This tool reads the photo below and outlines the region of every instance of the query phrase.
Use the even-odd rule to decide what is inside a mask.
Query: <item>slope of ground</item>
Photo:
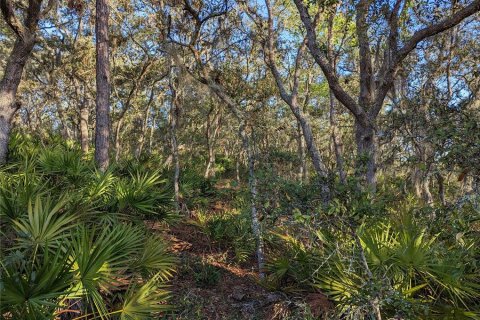
[[[255,263],[253,259],[241,265],[237,264],[231,251],[213,242],[195,226],[190,223],[190,219],[186,218],[165,229],[152,223],[148,227],[162,233],[171,245],[171,250],[178,256],[178,270],[171,284],[172,297],[171,302],[176,308],[170,315],[166,316],[167,319],[212,319],[321,319],[320,315],[331,306],[328,300],[320,293],[299,294],[294,299],[281,292],[271,292],[261,286],[255,268]],[[218,201],[211,204],[208,214],[218,214],[228,207],[228,203]],[[228,183],[217,185],[217,189],[225,189]]]

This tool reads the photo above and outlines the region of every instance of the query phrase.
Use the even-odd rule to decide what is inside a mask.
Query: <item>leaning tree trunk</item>
[[[0,164],[4,164],[7,160],[8,146],[11,129],[11,123],[14,116],[20,105],[16,100],[16,95],[21,79],[24,67],[33,49],[35,42],[34,35],[26,35],[23,39],[21,38],[17,39],[11,52],[8,60],[3,77],[0,83]]]
[[[109,105],[110,89],[109,47],[108,26],[109,10],[107,0],[96,0],[96,86],[97,90],[96,103],[96,121],[95,144],[95,162],[101,171],[105,171],[109,165],[110,123]]]

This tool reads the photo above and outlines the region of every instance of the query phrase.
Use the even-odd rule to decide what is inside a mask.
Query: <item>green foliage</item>
[[[206,288],[210,288],[214,286],[219,282],[221,274],[218,268],[206,262],[202,261],[202,262],[193,266],[193,274],[195,282],[198,287]]]
[[[148,172],[143,173],[136,171],[135,173],[131,172],[129,177],[120,179],[115,186],[115,200],[114,207],[120,212],[146,214],[156,214],[162,211],[165,212],[165,211],[171,203],[172,195],[166,187],[159,188],[160,185],[164,185],[166,180],[162,179],[158,171]]]
[[[71,262],[68,261],[68,256],[62,250],[58,250],[54,255],[47,251],[43,254],[40,254],[34,259],[24,256],[22,252],[17,252],[2,263],[1,295],[2,299],[1,308],[1,313],[11,312],[13,319],[53,319],[54,314],[56,307],[59,307],[59,299],[64,295],[69,293],[69,288],[73,278],[73,273],[71,269]]]
[[[20,138],[15,138],[12,153],[16,159],[0,169],[0,208],[2,216],[2,252],[0,289],[1,299],[1,313],[13,319],[55,319],[61,313],[70,313],[71,308],[78,308],[82,317],[106,319],[119,316],[123,319],[149,319],[160,314],[170,307],[164,303],[169,295],[164,283],[172,277],[176,261],[168,251],[165,242],[158,236],[148,236],[143,224],[132,223],[145,214],[157,213],[172,198],[165,192],[156,192],[163,189],[165,183],[157,171],[137,171],[128,178],[119,176],[112,170],[102,173],[95,171],[91,164],[82,160],[80,154],[66,145],[54,145],[39,151],[29,140],[22,144]],[[124,283],[126,279],[130,284],[127,289]]]
[[[218,212],[205,212],[201,211],[197,212],[196,220],[191,220],[190,223],[196,226],[212,241],[218,245],[232,250],[236,261],[241,264],[246,261],[252,256],[255,251],[255,239],[251,230],[251,223],[248,215],[244,213],[238,213],[237,211],[231,210],[232,211]]]
[[[183,170],[180,178],[180,191],[182,195],[183,200],[189,209],[199,208],[203,209],[207,207],[213,196],[215,196],[215,191],[214,186],[215,182],[214,178],[205,178],[203,174],[199,170],[195,170],[195,168],[188,168]]]
[[[39,246],[44,248],[48,246],[53,249],[58,249],[61,245],[61,241],[65,240],[65,235],[70,229],[74,228],[78,225],[78,221],[80,217],[71,212],[62,212],[69,198],[62,198],[54,202],[49,196],[43,201],[38,194],[33,205],[31,200],[28,205],[28,212],[27,216],[12,220],[13,226],[18,236],[17,241],[17,247],[25,249],[32,249],[36,250]]]
[[[160,313],[171,309],[171,306],[164,304],[159,304],[158,301],[166,301],[169,297],[169,292],[162,286],[158,284],[162,282],[163,276],[160,272],[142,285],[134,283],[130,285],[125,296],[124,302],[120,313],[121,315],[120,319],[124,320],[128,320],[151,319],[151,315]]]
[[[379,215],[364,218],[362,223],[357,227],[349,217],[358,215],[353,213],[347,215],[344,222],[322,227],[316,230],[305,226],[301,229],[312,231],[301,234],[293,230],[276,233],[269,245],[272,249],[268,265],[267,284],[284,289],[318,288],[336,302],[339,314],[352,319],[368,319],[372,313],[371,304],[374,299],[378,299],[382,313],[389,317],[400,316],[410,319],[429,319],[457,314],[459,318],[474,319],[478,317],[480,290],[478,256],[478,237],[472,232],[474,224],[469,223],[463,228],[471,230],[458,233],[454,233],[442,227],[447,221],[436,224],[407,201],[404,205],[391,209],[380,220]],[[368,271],[362,261],[364,254],[368,267]],[[359,209],[363,212],[362,206],[353,206]],[[354,240],[358,234],[358,241]]]

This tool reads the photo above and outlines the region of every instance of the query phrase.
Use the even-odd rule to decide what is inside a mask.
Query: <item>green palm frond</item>
[[[168,246],[160,236],[151,236],[146,240],[142,249],[143,249],[134,261],[132,265],[132,269],[139,270],[143,274],[150,275],[156,273],[162,280],[166,280],[172,277],[176,260],[168,251]]]
[[[142,173],[138,171],[134,173],[130,173],[130,178],[120,180],[116,185],[116,199],[119,212],[127,212],[131,211],[146,214],[156,214],[163,209],[169,206],[172,200],[172,194],[164,187],[166,180],[162,179],[158,171]]]
[[[38,195],[44,195],[49,192],[46,182],[42,181],[41,177],[37,173],[32,171],[33,172],[24,172],[20,174],[5,174],[1,173],[3,179],[0,182],[0,215],[7,217],[9,219],[15,219],[25,215],[28,209],[28,203]]]
[[[142,249],[143,233],[139,228],[132,227],[128,225],[119,224],[100,230],[94,227],[88,227],[83,226],[77,231],[73,241],[73,250],[72,254],[73,266],[75,273],[75,286],[73,292],[74,296],[83,296],[95,306],[95,311],[100,317],[104,317],[108,314],[106,305],[101,293],[102,291],[107,292],[119,286],[119,280],[130,276],[127,272],[130,259],[132,259]]]
[[[129,287],[121,310],[119,311],[121,320],[132,320],[151,319],[155,316],[158,316],[160,313],[171,309],[170,305],[165,304],[165,302],[169,297],[169,293],[162,284],[163,275],[159,273],[155,275],[143,285],[133,284]]]
[[[76,226],[79,217],[65,210],[64,209],[68,201],[68,197],[64,197],[54,202],[50,196],[46,197],[42,200],[42,197],[36,196],[34,204],[30,201],[28,205],[28,216],[13,220],[14,227],[18,235],[17,242],[17,247],[28,248],[32,248],[37,246],[44,247],[48,246],[54,248],[58,247],[58,244],[65,240],[68,231]]]
[[[68,294],[73,277],[68,259],[68,255],[64,251],[58,250],[55,255],[46,250],[44,254],[36,255],[33,262],[20,259],[9,259],[2,269],[2,276],[0,282],[1,302],[1,314],[11,313],[13,319],[54,319],[53,313],[58,306],[59,298]]]
[[[369,264],[373,268],[385,266],[393,256],[392,250],[397,244],[397,235],[390,225],[380,224],[379,226],[367,230],[363,227],[360,228],[359,233],[359,237],[367,259]]]
[[[82,160],[82,156],[80,150],[75,150],[59,145],[53,148],[49,148],[42,150],[38,157],[38,168],[40,172],[55,179],[55,186],[79,186],[86,182],[89,172],[89,166],[86,162]]]
[[[99,202],[104,204],[108,202],[112,198],[114,191],[114,185],[117,179],[110,170],[103,172],[96,170],[91,176],[91,180],[87,184],[84,190],[86,196],[86,200],[93,202]]]

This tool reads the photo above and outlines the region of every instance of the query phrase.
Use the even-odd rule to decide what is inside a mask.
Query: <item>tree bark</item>
[[[84,88],[83,99],[83,100],[80,107],[80,130],[81,146],[82,152],[83,154],[87,154],[89,150],[89,133],[88,129],[89,113],[89,109],[86,90]]]
[[[296,136],[297,140],[297,146],[299,158],[299,161],[298,174],[300,182],[306,182],[307,178],[307,170],[306,165],[307,167],[306,156],[304,139],[300,122],[297,120]]]
[[[96,26],[95,30],[96,34],[96,87],[97,91],[96,96],[96,121],[95,144],[95,161],[98,167],[101,171],[105,171],[109,165],[110,129],[110,110],[109,101],[111,88],[110,87],[109,43],[108,26],[109,13],[108,0],[96,0]]]
[[[145,137],[147,129],[148,121],[148,119],[150,115],[150,110],[154,97],[154,91],[153,87],[150,93],[149,99],[146,105],[144,113],[144,118],[142,121],[142,126],[137,146],[135,150],[135,156],[138,160],[141,155],[145,142]]]
[[[445,179],[444,178],[440,172],[436,172],[436,177],[438,185],[438,191],[441,204],[444,206],[446,205],[445,190],[445,182],[444,184]]]
[[[245,151],[247,155],[249,178],[249,186],[251,202],[251,208],[252,230],[255,237],[257,241],[257,260],[259,272],[259,276],[262,280],[265,276],[265,269],[264,246],[260,223],[258,216],[257,208],[256,203],[257,205],[257,182],[255,172],[255,159],[252,146],[250,144],[249,138],[246,129],[246,125],[245,121],[240,124],[239,133],[242,140],[242,144]]]
[[[17,38],[6,65],[3,77],[0,83],[0,164],[4,164],[6,162],[8,153],[8,146],[11,129],[11,123],[14,116],[20,105],[16,100],[16,95],[26,63],[33,49],[35,42],[34,35],[27,34],[22,38]]]
[[[212,113],[214,113],[214,108],[213,105],[209,113],[207,119],[207,124],[206,135],[208,154],[208,160],[204,176],[206,178],[208,178],[215,175],[215,144],[220,128],[220,122],[221,114],[220,109],[217,113],[213,114],[213,120],[212,117]]]
[[[178,147],[177,134],[177,123],[179,115],[178,100],[178,94],[176,85],[172,75],[170,75],[170,79],[169,83],[170,89],[172,95],[171,99],[170,112],[170,132],[171,140],[172,158],[174,166],[174,190],[175,206],[178,213],[180,210],[180,192],[179,188],[180,172],[180,167]],[[173,68],[171,68],[171,72],[173,72]]]
[[[356,175],[361,180],[370,188],[372,192],[375,192],[376,184],[376,137],[373,126],[364,125],[364,123],[356,120],[355,123],[355,137],[357,149]]]
[[[152,119],[152,125],[150,129],[149,138],[149,149],[148,151],[150,155],[152,152],[154,136],[155,128],[157,120],[158,112],[159,111],[155,111],[153,116]]]
[[[423,191],[425,196],[425,200],[428,205],[432,205],[433,203],[433,198],[432,194],[430,190],[430,178],[428,175],[424,177],[423,184]]]

